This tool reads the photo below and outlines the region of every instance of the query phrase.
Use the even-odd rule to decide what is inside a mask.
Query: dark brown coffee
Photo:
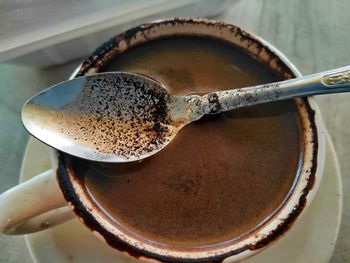
[[[235,239],[253,230],[276,211],[287,197],[297,176],[302,154],[302,133],[296,107],[294,101],[284,101],[257,106],[205,117],[201,120],[185,127],[165,150],[154,156],[138,163],[120,164],[100,164],[71,158],[71,168],[82,177],[89,195],[111,221],[138,236],[151,241],[166,245],[186,247],[211,245]],[[228,43],[210,38],[177,36],[153,41],[134,48],[117,57],[104,71],[130,71],[147,75],[162,83],[172,92],[178,94],[204,93],[209,91],[235,88],[275,81],[280,79],[261,64],[240,50]]]

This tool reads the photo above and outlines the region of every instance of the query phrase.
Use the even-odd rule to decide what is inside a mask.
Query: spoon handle
[[[279,82],[232,90],[213,92],[204,96],[208,101],[208,113],[217,113],[233,109],[269,102],[290,99],[296,97],[303,97],[313,95],[344,92],[350,92],[350,66],[343,67],[315,74]]]

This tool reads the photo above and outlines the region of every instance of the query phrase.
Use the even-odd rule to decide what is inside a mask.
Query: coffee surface
[[[95,163],[70,157],[71,168],[81,177],[91,198],[110,220],[124,229],[142,238],[161,244],[186,247],[211,245],[235,239],[252,230],[275,212],[288,195],[298,172],[298,167],[302,154],[302,134],[294,101],[283,101],[246,108],[206,117],[185,127],[168,147],[158,154],[140,162],[124,164],[111,164]],[[170,38],[157,40],[134,48],[117,57],[102,71],[124,71],[140,73],[151,77],[165,85],[174,94],[189,94],[236,88],[275,81],[279,78],[261,64],[240,50],[225,42],[207,38],[178,36]]]

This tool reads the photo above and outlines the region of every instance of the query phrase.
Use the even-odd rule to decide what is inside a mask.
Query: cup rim
[[[100,216],[93,211],[90,204],[84,197],[83,189],[79,185],[78,181],[65,169],[63,154],[57,154],[57,158],[54,158],[58,168],[57,178],[62,191],[65,198],[78,216],[93,232],[99,236],[111,246],[119,250],[124,251],[134,256],[174,262],[196,262],[224,260],[228,257],[232,257],[236,260],[241,260],[252,255],[265,248],[286,233],[311,201],[319,185],[323,172],[323,167],[325,155],[325,131],[318,106],[312,98],[306,98],[297,100],[297,105],[301,107],[304,113],[303,119],[304,131],[307,135],[305,146],[304,162],[297,184],[289,198],[271,221],[275,223],[266,228],[266,225],[262,226],[266,231],[262,233],[257,231],[256,236],[250,239],[246,244],[233,246],[229,246],[225,249],[200,252],[189,252],[167,251],[142,244],[123,235],[123,233],[113,231]],[[135,41],[136,37],[147,38],[144,42],[149,41],[146,31],[155,33],[160,27],[166,32],[177,27],[183,27],[187,30],[192,30],[197,27],[201,29],[210,27],[221,32],[227,33],[229,38],[233,36],[240,37],[241,44],[230,42],[239,46],[251,55],[262,56],[257,58],[268,64],[269,68],[274,70],[285,78],[290,78],[301,75],[294,65],[279,51],[266,41],[233,25],[206,19],[191,19],[178,18],[170,20],[164,20],[142,25],[131,29],[114,37],[97,48],[93,54],[78,67],[71,76],[72,78],[86,74],[91,74],[95,73],[112,58],[118,54],[114,49],[118,46],[123,50],[128,49],[134,45],[144,43]],[[212,36],[207,31],[203,35]],[[159,38],[165,36],[158,33]],[[193,32],[186,31],[193,36]],[[170,35],[174,35],[173,31]]]

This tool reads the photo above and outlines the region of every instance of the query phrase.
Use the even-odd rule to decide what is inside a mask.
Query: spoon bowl
[[[139,160],[150,156],[162,149],[171,141],[182,127],[194,119],[191,114],[192,99],[196,99],[200,96],[177,96],[169,94],[164,87],[149,78],[134,74],[126,73],[105,73],[96,75],[77,78],[63,82],[45,90],[28,100],[22,108],[22,120],[25,128],[34,136],[45,143],[59,150],[75,156],[95,161],[112,162],[127,162]]]

